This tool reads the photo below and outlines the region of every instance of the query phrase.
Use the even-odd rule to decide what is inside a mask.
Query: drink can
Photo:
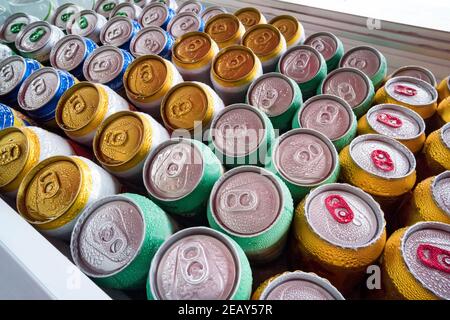
[[[162,28],[154,26],[150,26],[142,29],[132,38],[130,45],[130,51],[135,58],[140,56],[147,55],[151,54],[158,55],[165,59],[170,60],[172,55],[172,48],[175,42],[172,36]]]
[[[122,1],[119,0],[97,0],[95,3],[94,7],[94,11],[100,15],[107,19],[109,18],[111,13],[116,6]]]
[[[304,44],[311,46],[319,52],[324,58],[326,62],[327,66],[327,71],[330,72],[334,70],[338,65],[344,53],[344,47],[341,40],[336,36],[332,33],[328,32],[318,32],[311,35],[305,40]]]
[[[4,44],[0,43],[0,63],[7,58],[12,56],[15,55],[14,51],[8,46]]]
[[[211,71],[211,81],[215,90],[222,99],[225,105],[244,102],[247,91],[251,83],[263,74],[262,66],[259,58],[255,55],[251,49],[241,45],[233,45],[221,50],[214,59]]]
[[[267,22],[266,18],[265,17],[257,8],[253,7],[245,7],[236,11],[234,14],[241,22],[244,26],[246,30],[255,25],[260,24],[266,24]]]
[[[50,236],[68,240],[79,216],[93,203],[99,199],[120,192],[120,185],[114,177],[93,162],[83,157],[75,156],[63,156],[53,156],[42,161],[32,168],[23,179],[20,185],[17,198],[17,208],[22,217],[41,232]]]
[[[228,13],[222,13],[210,18],[205,26],[205,32],[216,42],[220,49],[222,49],[230,46],[240,44],[243,36],[245,32],[245,28],[238,18],[232,14]]]
[[[387,74],[387,65],[386,60],[384,56],[380,51],[373,47],[367,46],[357,46],[347,51],[342,57],[339,64],[340,67],[349,67],[358,69],[366,74],[370,78],[375,89],[379,88],[382,84]]]
[[[0,42],[11,45],[14,45],[16,39],[20,31],[25,28],[29,24],[40,20],[35,17],[22,12],[18,12],[13,14],[6,18],[2,25],[0,27]]]
[[[129,18],[137,22],[140,18],[142,13],[142,8],[139,6],[131,2],[125,2],[118,4],[111,12],[109,16],[110,19],[116,16],[120,16]]]
[[[178,8],[176,12],[178,14],[186,12],[191,12],[195,14],[200,16],[203,11],[205,8],[203,4],[199,1],[195,0],[186,0],[188,1],[184,1]]]
[[[450,269],[448,261],[450,253],[450,225],[437,222],[421,222],[407,228],[403,228],[398,230],[391,235],[387,241],[382,260],[382,283],[386,294],[385,299],[406,300],[450,300],[450,281],[449,277]]]
[[[68,34],[78,35],[90,39],[96,43],[100,45],[100,34],[102,29],[107,22],[106,18],[92,10],[83,10],[78,13],[71,19],[67,25],[66,30]]]
[[[73,155],[74,151],[68,141],[57,135],[41,128],[32,126],[26,127],[12,127],[6,128],[0,131],[0,141],[2,156],[0,163],[0,192],[8,197],[15,198],[21,182],[31,169],[41,161],[56,155]]]
[[[261,61],[264,73],[272,72],[275,71],[277,65],[281,57],[286,51],[286,42],[280,31],[275,27],[269,24],[259,24],[247,29],[242,39],[242,43],[253,51]]]
[[[151,0],[151,3],[161,3],[175,12],[177,11],[178,7],[178,5],[176,1],[174,0]]]
[[[274,276],[261,283],[252,296],[252,300],[345,300],[341,293],[325,278],[320,277],[314,273],[308,273],[300,271],[296,271],[290,272],[289,271]]]
[[[67,71],[74,75],[77,79],[84,80],[83,67],[85,61],[94,51],[97,47],[96,43],[92,40],[78,35],[66,35],[57,42],[51,51],[50,60],[51,65],[55,68]]]
[[[71,238],[70,247],[73,260],[80,270],[102,286],[119,289],[132,289],[145,288],[148,272],[152,260],[157,250],[173,233],[173,226],[167,214],[149,199],[137,194],[126,193],[104,197],[94,202],[80,215],[75,225]]]
[[[8,103],[11,105],[17,105],[17,98],[19,89],[23,82],[35,71],[42,67],[40,63],[33,59],[25,58],[15,55],[0,61],[0,101]]]
[[[125,73],[123,78],[123,82],[128,99],[136,106],[143,111],[149,114],[157,120],[161,120],[160,110],[162,98],[166,95],[171,88],[177,84],[183,82],[182,77],[172,63],[156,55],[145,55],[136,59],[130,64]]]
[[[123,16],[115,16],[110,19],[102,29],[100,35],[100,40],[103,45],[110,45],[115,46],[127,51],[130,51],[130,44],[131,40],[138,32],[141,28],[138,22],[127,17]]]
[[[182,76],[184,80],[191,81],[198,81],[208,85],[212,86],[210,78],[212,61],[219,51],[219,48],[215,42],[207,33],[195,31],[193,32],[189,32],[178,38],[174,45],[172,55],[172,61]]]
[[[198,31],[203,32],[205,25],[203,21],[200,17],[195,14],[191,12],[185,12],[176,15],[172,18],[167,27],[167,31],[176,39],[186,33],[194,31]]]
[[[253,81],[248,90],[245,102],[255,107],[268,116],[274,128],[282,131],[286,131],[291,128],[291,123],[295,113],[303,106],[301,91],[297,83],[287,76],[276,72],[265,74]]]
[[[80,82],[64,92],[60,99],[56,108],[55,117],[56,123],[65,133],[71,139],[88,146],[91,146],[97,129],[104,120],[109,116],[123,110],[129,110],[130,107],[128,102],[107,86],[98,83]]]
[[[32,120],[31,120],[26,116],[21,113],[10,107],[1,103],[0,104],[0,130],[2,130],[9,127],[20,127],[29,126],[33,124]]]
[[[275,138],[275,133],[272,124],[267,116],[256,108],[246,104],[234,104],[226,107],[213,118],[208,138],[210,147],[218,158],[225,166],[230,168],[245,164],[250,165],[264,165],[267,150]]]
[[[206,8],[202,11],[201,16],[202,20],[206,23],[208,22],[208,20],[215,16],[219,14],[225,13],[229,12],[224,7],[218,6],[211,6]]]
[[[423,150],[428,168],[429,174],[434,175],[438,174],[446,170],[450,170],[450,123],[444,124],[444,126],[428,135],[428,136],[425,142]]]
[[[103,168],[119,178],[130,179],[133,184],[143,185],[143,170],[144,162],[150,152],[160,144],[169,139],[169,135],[165,128],[150,116],[144,113],[127,111],[120,111],[109,116],[98,128],[93,143],[93,149],[96,158]]]
[[[150,5],[151,1],[152,0],[126,0],[126,2],[135,4],[136,5],[143,9],[144,8],[149,5]]]
[[[147,284],[147,296],[149,300],[247,300],[251,297],[252,283],[252,271],[247,258],[238,244],[228,236],[224,234],[206,227],[192,227],[177,232],[161,245],[152,261]],[[190,272],[195,265],[195,275]]]
[[[15,46],[19,52],[24,57],[34,59],[42,63],[47,63],[49,60],[51,48],[57,43],[57,41],[64,36],[64,32],[56,26],[51,25],[47,22],[43,21],[36,21],[23,28],[23,29],[16,38],[15,42]]]
[[[305,41],[305,31],[303,26],[296,17],[289,15],[279,15],[270,20],[269,24],[274,26],[281,32],[284,37],[286,42],[287,48],[303,44]]]
[[[278,137],[269,150],[269,159],[266,168],[277,175],[286,184],[290,191],[295,204],[299,202],[311,189],[321,185],[336,182],[340,170],[338,154],[330,139],[321,133],[315,130],[303,128],[297,128],[289,131]]]
[[[307,128],[319,131],[331,140],[337,151],[339,151],[351,142],[356,135],[357,129],[357,120],[349,104],[343,99],[333,95],[322,94],[313,97],[307,100],[302,108],[298,109],[296,114],[293,119],[292,124],[292,128]]]
[[[438,85],[437,88],[439,101],[441,101],[450,96],[450,76],[448,76],[442,80]]]
[[[325,60],[319,52],[310,46],[304,45],[301,45],[292,47],[285,52],[279,60],[277,68],[277,71],[293,79],[301,89],[303,98],[305,100],[315,95],[317,89],[320,84],[325,78],[327,74],[327,68]]]
[[[337,96],[343,99],[351,106],[353,111],[358,118],[364,115],[371,106],[374,96],[374,87],[371,81],[367,75],[358,69],[346,67],[342,67],[335,70],[328,74],[327,76],[317,88],[317,94],[329,94]]]
[[[66,31],[67,26],[70,20],[79,12],[83,10],[83,8],[76,4],[70,3],[67,3],[60,5],[56,10],[54,15],[51,20],[52,20],[52,24],[64,31]]]
[[[401,76],[406,76],[416,78],[424,81],[437,88],[437,81],[433,73],[428,69],[424,67],[420,66],[411,65],[409,66],[400,67],[391,74],[388,77],[388,79]]]
[[[442,125],[446,123],[450,122],[450,96],[441,101],[438,106],[437,110],[438,120],[440,123]]]
[[[395,139],[404,145],[415,154],[422,150],[426,138],[425,133],[425,123],[418,113],[415,112],[410,109],[394,104],[382,104],[373,107],[367,111],[366,115],[360,118],[358,122],[358,134],[360,135],[372,133],[376,133],[390,137]]]
[[[196,140],[180,138],[173,138],[162,143],[153,150],[147,158],[144,165],[143,176],[145,186],[150,198],[167,212],[173,214],[190,217],[205,217],[205,209],[208,197],[214,184],[224,172],[223,168],[219,160],[209,148],[201,142]]]
[[[358,188],[347,184],[333,183],[331,184],[323,185],[311,191],[297,207],[295,212],[293,225],[294,243],[295,254],[298,254],[302,262],[302,270],[316,272],[321,276],[326,278],[342,292],[347,294],[361,283],[366,275],[366,270],[369,265],[376,263],[384,248],[386,240],[386,235],[384,214],[379,205],[371,196]]]
[[[172,18],[175,16],[175,11],[167,7],[164,3],[158,2],[153,2],[144,8],[139,21],[142,27],[144,28],[152,26],[157,27],[162,27],[165,31],[167,27]]]

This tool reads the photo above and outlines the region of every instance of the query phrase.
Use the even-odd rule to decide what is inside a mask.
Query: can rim
[[[73,34],[72,31],[73,24],[75,23],[77,19],[84,15],[85,15],[89,14],[94,16],[96,20],[95,21],[96,26],[98,25],[98,21],[102,19],[103,18],[98,18],[101,16],[106,19],[105,17],[93,10],[88,9],[84,9],[75,14],[68,22],[66,28],[67,33],[69,34]],[[92,28],[90,32],[81,36],[85,37],[89,37],[92,34],[94,33],[96,28]],[[103,1],[105,0],[101,0],[99,2]]]
[[[417,104],[410,101],[406,102],[409,106],[410,105],[417,107],[427,107],[431,104],[437,103],[438,95],[436,88],[431,85],[427,82],[417,78],[406,76],[396,76],[398,77],[389,78],[391,79],[387,80],[383,88],[386,94],[387,95],[393,99],[397,101],[399,100],[395,98],[394,98],[386,88],[392,83],[400,81],[403,81],[411,83],[421,87],[431,94],[432,98],[431,100],[426,102]]]
[[[437,82],[436,78],[432,72],[428,69],[422,66],[414,65],[408,65],[399,68],[394,71],[389,77],[390,78],[396,77],[396,74],[399,72],[407,70],[416,70],[420,72],[422,72],[428,76],[432,83],[430,84],[435,87],[437,86]]]
[[[176,39],[173,45],[172,50],[172,62],[176,65],[180,65],[186,68],[188,68],[205,60],[210,58],[211,62],[214,57],[214,46],[215,42],[210,36],[210,35],[205,32],[197,31],[193,31],[186,33]],[[210,47],[207,53],[197,61],[189,62],[185,62],[180,59],[177,55],[176,50],[177,46],[185,39],[192,36],[200,36],[206,39],[210,43]]]
[[[54,25],[58,27],[56,18],[57,19],[61,11],[70,7],[75,7],[78,11],[79,13],[81,10],[79,5],[72,3],[64,3],[56,8],[55,12],[52,17],[51,22]],[[66,26],[70,22],[70,20],[65,23]],[[60,29],[65,30],[66,27]],[[77,13],[76,11],[75,15]]]
[[[314,48],[308,45],[301,44],[290,47],[282,54],[277,64],[279,66],[278,68],[282,74],[282,67],[284,59],[292,52],[298,50],[304,50],[312,52],[315,55],[319,62],[319,65],[317,70],[315,74],[311,77],[305,81],[299,83],[296,79],[292,78],[296,83],[304,84],[314,79],[320,72],[323,66],[326,62],[321,53]],[[327,75],[327,76],[331,74],[331,73]],[[325,78],[324,83],[326,79],[327,78]]]
[[[282,33],[277,28],[270,24],[266,23],[264,24],[257,24],[252,26],[247,29],[242,37],[242,38],[241,42],[243,46],[246,40],[246,39],[250,34],[252,32],[257,29],[266,28],[272,30],[278,37],[278,43],[273,50],[268,53],[261,55],[257,55],[257,56],[261,61],[262,62],[272,58],[275,57],[276,54],[283,53],[283,48],[286,48],[286,41]],[[283,44],[284,41],[284,46]],[[253,51],[251,48],[250,49]],[[320,65],[319,68],[320,70]]]
[[[148,26],[141,29],[131,38],[130,45],[130,51],[132,55],[136,58],[143,56],[138,54],[135,48],[136,42],[146,33],[151,31],[155,31],[161,33],[164,37],[165,41],[160,51],[155,54],[159,54],[163,51],[167,44],[168,40],[168,36],[164,29],[160,27],[156,26]]]
[[[7,42],[5,38],[4,37],[5,30],[7,26],[11,24],[12,21],[10,21],[20,17],[24,17],[28,19],[28,22],[30,22],[29,15],[25,13],[21,12],[16,12],[18,13],[14,13],[6,18],[4,22],[0,26],[0,42],[4,43],[15,43],[15,40],[10,42]],[[17,34],[16,39],[17,37],[20,34]],[[21,31],[23,30],[22,28]]]
[[[319,36],[326,36],[330,38],[335,42],[336,46],[336,51],[335,49],[332,55],[329,59],[325,59],[325,56],[324,59],[325,61],[329,61],[333,59],[335,56],[338,50],[339,46],[341,42],[339,38],[334,34],[330,32],[322,31],[321,32],[317,32],[310,35],[305,39],[304,44],[309,46],[307,43],[313,39]]]
[[[24,67],[22,70],[21,75],[20,73],[20,78],[19,82],[17,82],[15,86],[10,88],[9,90],[3,93],[0,92],[0,97],[5,96],[9,94],[15,89],[17,88],[21,81],[20,80],[23,80],[25,74],[28,68],[27,67],[26,61],[24,57],[17,55],[13,55],[7,58],[0,61],[0,71],[5,66],[9,64],[15,60],[20,60],[21,64],[22,62]]]
[[[110,45],[104,45],[96,48],[94,50],[85,60],[83,64],[83,74],[85,78],[87,81],[96,83],[105,84],[105,85],[110,82],[113,81],[119,76],[123,69],[125,61],[125,56],[123,52],[123,49]],[[119,70],[117,74],[112,74],[113,78],[111,80],[100,82],[98,82],[91,78],[89,70],[89,67],[92,61],[96,56],[104,51],[108,51],[106,50],[111,50],[116,52],[116,53],[120,54],[121,58],[121,64]]]
[[[171,30],[174,23],[175,23],[181,18],[188,16],[197,20],[199,28],[201,26],[203,22],[199,16],[191,12],[184,12],[182,13],[177,14],[173,17],[172,18],[167,26],[166,31],[172,36],[176,39],[177,37],[173,34]]]
[[[377,56],[378,61],[379,65],[377,70],[376,70],[374,74],[369,77],[370,78],[374,77],[381,69],[383,65],[382,61],[385,59],[381,52],[373,46],[361,45],[360,46],[356,46],[350,49],[346,52],[344,53],[339,62],[339,67],[342,69],[345,58],[356,51],[365,50],[371,51],[373,53]]]
[[[74,34],[67,34],[56,42],[52,49],[50,53],[50,62],[51,66],[55,68],[59,68],[57,64],[56,57],[56,52],[68,41],[75,39],[81,42],[82,44],[84,53],[83,56],[86,54],[86,45],[84,40],[81,36]],[[82,64],[82,60],[78,65],[69,69],[60,69],[62,70],[71,71],[75,69]]]
[[[131,18],[124,16],[112,16],[101,29],[99,39],[100,37],[100,42],[104,45],[111,45],[116,47],[120,47],[123,45],[132,38],[133,30],[135,26],[134,27],[133,21]],[[106,41],[105,36],[107,35],[105,35],[108,29],[113,23],[117,22],[118,21],[123,21],[127,23],[130,27],[130,34],[126,35],[126,38],[119,38],[120,41],[114,42],[116,43]],[[128,4],[126,3],[120,3],[123,4]]]
[[[304,205],[305,211],[305,217],[307,222],[308,228],[312,230],[312,232],[322,240],[333,246],[345,249],[357,250],[367,248],[371,246],[381,238],[384,232],[386,225],[386,221],[384,217],[384,213],[379,204],[372,196],[361,189],[352,185],[345,183],[331,183],[322,185],[313,190],[306,196]],[[311,200],[320,194],[326,191],[333,191],[334,189],[351,193],[366,203],[373,211],[377,221],[377,229],[372,239],[365,243],[360,245],[342,245],[334,243],[324,238],[310,222],[309,211],[309,207]]]
[[[206,8],[201,12],[201,17],[202,21],[203,19],[206,25],[207,21],[205,21],[204,16],[211,11],[218,10],[222,12],[223,13],[228,13],[228,11],[223,7],[218,5],[214,5]],[[206,30],[206,26],[205,24],[205,28]],[[212,18],[211,16],[210,20]]]
[[[446,141],[444,138],[444,134],[446,131],[450,131],[450,122],[442,126],[440,130],[440,138],[442,142],[447,148],[448,149],[450,149],[450,141]]]
[[[200,14],[204,11],[204,7],[202,3],[200,1],[192,0],[186,0],[188,1],[184,1],[178,8],[177,7],[176,14],[179,14],[181,9],[185,7],[187,5],[191,4],[195,4],[199,6],[199,14]]]
[[[23,28],[21,30],[18,34],[15,40],[15,46],[20,52],[29,53],[37,52],[41,50],[49,43],[52,37],[50,36],[39,48],[30,50],[22,48],[21,43],[25,34],[30,30],[38,26],[45,25],[50,31],[52,35],[54,31],[52,24],[48,23],[49,22],[39,20],[31,23],[27,25]]]
[[[233,20],[237,25],[238,26],[236,32],[228,37],[228,38],[221,41],[220,42],[213,39],[217,44],[222,44],[227,42],[236,37],[240,32],[240,26],[244,27],[243,26],[239,19],[233,14],[226,12],[224,12],[212,17],[206,22],[205,23],[204,33],[211,37],[212,40],[212,38],[207,31],[211,24],[213,23],[217,20],[221,18],[227,18]]]
[[[290,21],[294,22],[295,26],[295,28],[294,35],[290,38],[289,39],[285,38],[286,42],[288,42],[295,38],[295,36],[299,31],[301,32],[303,28],[302,29],[301,24],[299,20],[295,17],[291,15],[287,14],[284,14],[273,17],[268,23],[268,24],[272,25],[276,22],[282,19],[290,20]],[[283,37],[285,37],[283,33]]]
[[[151,2],[151,3],[145,6],[142,10],[142,12],[138,20],[139,24],[144,28],[154,26],[152,25],[148,25],[147,27],[145,23],[143,23],[143,19],[146,13],[155,7],[160,7],[164,9],[165,10],[165,14],[164,21],[159,27],[164,24],[169,16],[169,10],[170,10],[168,6],[161,2]]]
[[[175,233],[168,238],[166,240],[158,249],[152,260],[150,267],[148,281],[152,296],[158,300],[160,299],[156,282],[155,283],[158,268],[162,258],[164,255],[166,250],[170,248],[173,244],[188,236],[195,235],[203,235],[213,237],[225,245],[229,250],[233,257],[236,270],[236,275],[233,288],[230,293],[227,299],[231,299],[235,295],[239,288],[242,277],[241,276],[241,258],[240,260],[238,249],[236,248],[237,244],[232,241],[229,237],[216,230],[206,227],[192,227],[184,229]]]
[[[447,170],[433,177],[433,180],[431,184],[431,192],[434,203],[443,211],[450,217],[450,211],[448,208],[442,207],[436,199],[435,193],[436,191],[436,187],[437,183],[443,179],[447,179],[450,178],[450,170]]]
[[[131,2],[122,2],[117,4],[116,5],[113,9],[109,15],[109,19],[111,19],[115,17],[119,10],[123,8],[123,7],[127,7],[132,8],[134,17],[133,18],[129,17],[127,17],[133,20],[138,20],[138,15],[136,7],[140,8],[140,7]]]

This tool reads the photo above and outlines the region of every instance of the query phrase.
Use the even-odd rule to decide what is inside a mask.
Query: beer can
[[[120,186],[116,179],[102,168],[86,158],[75,156],[53,156],[40,162],[30,170],[21,182],[17,197],[17,208],[22,217],[37,229],[43,233],[53,237],[69,240],[74,226],[79,216],[94,202],[103,197],[119,193]]]
[[[131,3],[133,3],[143,9],[149,5],[150,5],[151,1],[152,0],[126,0],[126,2]]]
[[[310,46],[305,45],[293,46],[285,52],[279,60],[277,68],[277,71],[293,79],[297,83],[301,90],[304,101],[305,100],[315,95],[317,89],[320,84],[325,78],[327,74],[327,68],[325,60],[319,52]]]
[[[83,70],[83,66],[85,61],[94,51],[97,47],[96,43],[90,39],[76,35],[66,35],[58,41],[52,49],[50,55],[50,63],[55,68],[67,71],[74,75],[77,79],[82,80],[84,79]]]
[[[316,130],[324,135],[331,140],[337,151],[339,151],[351,142],[356,135],[357,129],[357,120],[349,104],[344,100],[336,96],[323,94],[315,96],[307,100],[302,108],[298,109],[292,121],[292,128],[306,128]]]
[[[115,195],[107,196],[94,202],[81,214],[74,227],[70,243],[71,253],[73,260],[80,270],[102,286],[119,289],[132,289],[145,288],[147,277],[151,262],[158,249],[173,233],[173,227],[169,218],[163,210],[147,198],[137,194],[126,193]]]
[[[336,149],[330,140],[323,134],[315,130],[303,128],[297,128],[289,131],[278,137],[269,150],[269,158],[267,162],[266,168],[278,176],[288,187],[295,204],[299,202],[310,190],[320,185],[335,182],[338,177],[340,169],[338,155]]]
[[[40,20],[35,17],[22,12],[18,12],[13,14],[6,18],[2,25],[0,27],[0,42],[11,45],[14,45],[16,39],[20,31],[29,24]]]
[[[118,0],[96,0],[94,7],[94,11],[100,15],[107,19],[109,18],[111,13],[116,6],[122,1]]]
[[[390,137],[395,139],[404,145],[414,153],[417,153],[422,150],[426,138],[425,133],[425,123],[419,114],[407,108],[394,104],[383,104],[372,107],[365,115],[358,120],[358,134],[360,135],[372,133],[376,133]]]
[[[284,132],[291,128],[291,123],[295,113],[303,106],[302,98],[302,94],[300,89],[296,82],[287,76],[276,72],[265,74],[253,81],[248,90],[245,102],[257,108],[268,116],[274,128]]]
[[[109,87],[113,90],[120,93],[124,90],[123,78],[126,70],[133,60],[133,56],[128,52],[122,49],[109,45],[105,45],[95,49],[93,53],[86,59],[83,68],[83,72],[84,78],[88,81],[103,84]]]
[[[327,71],[330,72],[334,70],[338,65],[344,53],[344,48],[341,40],[336,36],[332,33],[328,32],[318,32],[311,35],[305,40],[304,44],[311,46],[319,52],[324,58],[326,62],[327,66]]]
[[[45,67],[37,70],[30,75],[21,85],[17,97],[19,106],[35,121],[46,126],[52,127],[56,127],[55,118],[55,113],[57,104],[61,96],[78,81],[68,72],[50,67]]]
[[[438,84],[437,88],[439,101],[441,101],[450,96],[450,76],[448,76],[445,78]]]
[[[175,16],[175,11],[169,8],[164,4],[160,2],[153,2],[144,8],[139,21],[142,27],[144,28],[152,26],[156,27],[160,27],[166,30],[167,27],[172,18]]]
[[[204,9],[204,5],[199,1],[195,0],[186,0],[188,1],[184,1],[178,8],[176,12],[178,14],[186,12],[191,12],[195,14],[200,16]]]
[[[24,27],[22,31],[17,35],[15,42],[15,46],[20,54],[24,57],[37,60],[42,63],[47,63],[49,60],[51,48],[57,43],[57,41],[64,36],[64,32],[56,26],[51,25],[47,22],[43,21],[36,21]]]
[[[303,26],[296,17],[289,15],[278,15],[269,21],[269,24],[274,26],[281,32],[284,37],[286,42],[287,48],[303,44],[305,41],[305,31]]]
[[[237,17],[232,14],[228,13],[222,13],[210,18],[207,22],[205,26],[205,32],[216,42],[220,49],[223,49],[232,45],[240,44],[245,31],[244,27]]]
[[[447,124],[435,131],[430,134],[427,138],[424,145],[423,151],[425,155],[426,162],[429,170],[429,174],[434,175],[438,174],[446,170],[450,170],[450,123]]]
[[[56,108],[55,117],[56,122],[66,135],[72,139],[87,146],[91,146],[96,130],[107,117],[120,111],[126,110],[130,109],[129,103],[110,88],[99,83],[81,82],[76,84],[64,92],[59,101]]]
[[[35,71],[42,67],[40,63],[33,59],[25,58],[15,55],[0,61],[0,101],[7,103],[11,105],[17,105],[17,98],[19,89],[23,82]]]
[[[198,81],[208,85],[212,86],[210,78],[212,61],[219,51],[219,48],[215,42],[207,33],[195,31],[193,32],[189,32],[178,38],[173,47],[172,58],[173,63],[180,73],[185,81]]]
[[[450,96],[448,97],[443,99],[439,104],[437,110],[438,120],[442,125],[446,123],[450,122]]]
[[[142,13],[142,8],[136,4],[131,2],[124,2],[115,6],[115,7],[111,12],[109,16],[110,19],[116,16],[120,16],[129,18],[137,22],[140,18]]]
[[[151,3],[161,3],[165,5],[167,7],[175,12],[177,11],[178,7],[178,5],[176,1],[174,0],[151,0]]]
[[[275,71],[277,65],[281,57],[286,51],[286,42],[280,31],[275,27],[269,24],[259,24],[247,29],[242,39],[242,44],[252,50],[260,60],[263,68],[263,72],[266,73]]]
[[[208,20],[215,16],[219,14],[226,13],[228,13],[227,9],[223,8],[225,7],[217,6],[211,6],[206,8],[202,11],[201,16],[202,20],[206,23],[208,22]]]
[[[100,45],[100,34],[101,30],[107,22],[106,18],[92,10],[83,10],[78,13],[71,19],[67,25],[66,30],[68,34],[78,35],[90,39],[96,43]]]
[[[172,36],[162,28],[154,26],[150,26],[142,29],[131,39],[130,47],[130,51],[135,58],[145,55],[153,54],[158,55],[165,59],[170,60],[172,55],[172,48],[175,42]]]
[[[26,127],[12,127],[6,128],[0,131],[0,141],[2,157],[0,161],[0,192],[5,195],[11,198],[15,198],[21,182],[31,169],[41,161],[56,155],[73,155],[74,151],[68,141],[55,134],[38,127],[30,126]]]
[[[57,8],[51,20],[53,25],[57,26],[59,28],[64,31],[66,31],[67,26],[70,20],[79,12],[83,10],[83,8],[76,4],[70,3],[64,3]]]
[[[219,52],[214,59],[211,70],[211,81],[215,90],[222,99],[225,105],[244,102],[247,91],[251,83],[263,74],[262,66],[259,58],[255,55],[251,49],[241,45],[233,45],[219,51]]]
[[[260,24],[266,24],[267,22],[266,18],[265,17],[257,8],[253,7],[243,7],[245,8],[238,9],[234,14],[241,22],[244,26],[246,30],[255,25]]]
[[[223,168],[219,160],[209,148],[201,142],[196,140],[180,138],[172,138],[162,143],[153,150],[147,158],[144,165],[143,176],[145,186],[150,198],[167,212],[173,214],[190,217],[204,217],[206,204],[209,195],[214,184],[224,172]]]
[[[420,222],[410,227],[400,229],[391,235],[387,241],[382,260],[382,282],[385,289],[386,299],[405,300],[450,300],[450,279],[449,277],[450,269],[448,261],[450,253],[450,225],[437,222]]]
[[[149,300],[247,300],[251,297],[252,283],[252,271],[247,258],[238,244],[227,235],[205,227],[192,227],[177,232],[161,245],[154,257],[151,264],[147,286],[147,296]]]
[[[10,107],[1,103],[0,104],[0,130],[2,130],[9,127],[18,127],[29,126],[33,124],[32,120],[31,120],[26,116]]]
[[[0,43],[0,62],[1,62],[7,58],[12,56],[15,55],[14,51],[8,46],[4,44]]]
[[[137,107],[143,111],[149,114],[157,120],[161,120],[160,110],[162,98],[166,95],[171,88],[177,84],[183,82],[182,77],[172,63],[156,55],[144,55],[136,59],[130,64],[125,73],[123,78],[123,82],[128,99]]]
[[[176,39],[186,33],[194,31],[200,31],[200,32],[204,31],[205,24],[201,18],[195,14],[191,12],[185,12],[176,15],[171,19],[167,27],[167,31]]]
[[[314,273],[307,273],[298,270],[293,272],[287,272],[273,276],[260,284],[252,296],[252,300],[345,300],[341,293],[325,278],[320,277]]]
[[[337,96],[343,99],[351,106],[353,111],[358,118],[364,115],[371,106],[374,96],[374,87],[371,81],[367,75],[358,69],[354,68],[344,67],[335,70],[328,74],[327,76],[317,88],[317,94],[329,94]]]
[[[253,107],[247,104],[234,104],[226,107],[213,118],[208,138],[210,148],[226,167],[230,168],[245,164],[250,165],[264,165],[268,149],[275,138],[275,133],[272,125],[269,119],[264,113]]]
[[[384,56],[380,51],[373,47],[367,46],[357,46],[347,51],[342,57],[339,64],[340,67],[349,67],[358,69],[366,74],[370,78],[375,89],[379,88],[382,84],[387,74],[387,65],[386,60]]]
[[[133,184],[143,185],[143,170],[144,162],[150,152],[160,144],[169,139],[169,135],[165,128],[150,116],[144,113],[127,111],[120,111],[109,116],[97,129],[93,143],[93,149],[96,158],[103,168],[119,178],[130,179]]]
[[[388,79],[396,77],[405,76],[416,78],[424,81],[428,83],[433,87],[437,87],[437,81],[433,73],[428,69],[424,67],[420,66],[411,65],[409,66],[400,67],[391,74],[388,77]]]
[[[383,251],[386,240],[386,235],[384,214],[379,205],[371,196],[358,188],[347,184],[334,183],[323,185],[311,191],[301,203],[297,206],[294,217],[293,228],[295,252],[301,258],[302,270],[314,272],[321,276],[326,278],[343,293],[347,294],[361,283],[366,275],[366,270],[369,265],[375,264]]]
[[[428,83],[419,79],[405,76],[395,77],[388,80],[383,87],[377,90],[374,100],[375,104],[392,103],[402,105],[418,113],[426,120],[432,117],[436,111],[438,95],[436,89]]]
[[[138,22],[127,17],[123,16],[114,16],[109,20],[102,29],[100,35],[100,40],[103,45],[110,45],[115,46],[127,51],[130,51],[130,44],[131,40],[138,32],[141,28]]]

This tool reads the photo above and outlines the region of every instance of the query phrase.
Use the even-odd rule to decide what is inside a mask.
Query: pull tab
[[[115,14],[117,15],[115,16],[121,16],[128,17],[128,14],[125,12],[119,12]]]
[[[21,30],[25,25],[25,23],[14,23],[16,24],[12,24],[10,28],[11,33],[16,34],[20,32]]]
[[[450,274],[450,251],[434,246],[430,244],[420,244],[417,249],[417,256],[420,262],[424,265],[430,268],[434,269]]]
[[[342,224],[346,224],[351,222],[354,218],[354,214],[352,210],[348,204],[343,197],[337,194],[332,194],[325,198],[325,205],[328,211],[337,222]]]
[[[403,124],[401,119],[387,113],[382,112],[377,115],[377,121],[382,123],[390,127],[395,128],[400,128],[402,125]]]
[[[108,12],[112,10],[113,8],[114,10],[115,4],[116,3],[106,3],[108,4],[104,4],[103,7],[102,7],[105,12]]]
[[[404,85],[395,85],[394,88],[395,93],[400,94],[406,96],[414,96],[417,94],[417,90],[414,88]]]
[[[86,29],[88,26],[88,22],[85,16],[81,16],[78,22],[78,23],[81,29]]]
[[[61,15],[61,21],[66,22],[68,21],[70,17],[75,13],[73,12],[68,12]]]
[[[40,40],[47,32],[44,28],[38,28],[30,35],[29,40],[34,43]]]
[[[377,150],[372,151],[371,156],[372,161],[375,166],[379,169],[383,171],[389,172],[394,170],[394,164],[388,152],[387,152],[383,150],[375,149]]]

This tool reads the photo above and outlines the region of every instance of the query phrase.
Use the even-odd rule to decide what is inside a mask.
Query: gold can
[[[267,21],[265,17],[259,10],[254,7],[247,7],[237,10],[234,14],[241,22],[246,30],[255,25],[259,24],[263,24],[267,23]]]
[[[288,48],[298,45],[304,44],[306,38],[305,31],[303,26],[296,17],[289,15],[280,15],[273,18],[269,23],[275,27],[281,32],[285,39]]]
[[[450,76],[449,76],[445,78],[438,84],[437,88],[439,99],[439,101],[441,101],[448,97],[450,97]]]
[[[438,106],[437,113],[439,118],[440,124],[444,124],[450,122],[450,95],[442,100],[441,101]]]
[[[435,131],[430,134],[427,138],[424,145],[423,151],[425,156],[429,176],[430,175],[435,175],[440,173],[446,170],[450,170],[450,123],[447,124]]]
[[[235,15],[226,13],[224,13],[213,17],[207,21],[205,28],[205,32],[216,42],[220,49],[222,49],[236,44],[240,44],[243,36],[245,32],[245,27]]]

